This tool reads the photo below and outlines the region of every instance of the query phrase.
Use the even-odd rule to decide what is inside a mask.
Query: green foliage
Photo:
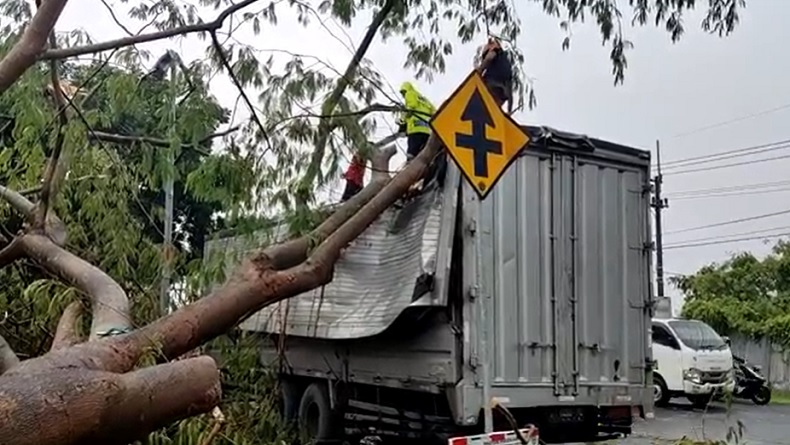
[[[703,267],[693,275],[671,278],[671,280],[686,296],[683,312],[684,316],[704,320],[720,333],[736,333],[755,338],[766,337],[781,345],[790,345],[790,243],[781,240],[774,247],[771,254],[761,260],[748,253],[741,253],[720,264],[713,264]]]

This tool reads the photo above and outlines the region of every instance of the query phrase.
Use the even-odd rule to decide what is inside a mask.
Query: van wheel
[[[670,395],[666,384],[663,379],[660,375],[654,374],[653,377],[653,400],[655,406],[665,406],[669,403]]]
[[[299,430],[302,441],[302,443],[307,444],[336,439],[339,434],[342,419],[331,408],[327,385],[322,382],[317,382],[309,385],[302,396],[298,411],[299,423]]]

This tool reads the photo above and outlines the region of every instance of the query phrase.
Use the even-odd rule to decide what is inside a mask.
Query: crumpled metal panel
[[[447,187],[449,197],[439,189],[429,190],[400,209],[392,208],[385,212],[347,248],[336,265],[333,280],[327,285],[263,309],[243,322],[240,327],[245,330],[330,339],[346,339],[372,336],[384,331],[402,311],[411,305],[420,306],[445,304],[444,286],[434,286],[434,296],[415,295],[415,285],[422,274],[435,275],[439,241],[453,238],[447,234],[440,236],[442,231],[452,233],[454,217],[442,214],[443,201],[454,203],[457,192],[457,187]],[[207,257],[223,252],[226,275],[247,254],[257,246],[266,245],[267,235],[262,233],[244,237],[228,238],[211,241],[206,248]],[[280,239],[284,231],[283,227],[269,232],[269,239]],[[445,184],[456,184],[458,175],[449,173]],[[440,261],[444,262],[444,255],[440,255]]]

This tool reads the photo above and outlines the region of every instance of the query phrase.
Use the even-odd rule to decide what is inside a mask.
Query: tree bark
[[[89,340],[94,340],[100,337],[114,333],[129,331],[132,326],[130,318],[129,302],[126,294],[119,284],[100,269],[96,267],[52,242],[47,236],[32,233],[23,235],[19,238],[26,255],[34,260],[45,269],[61,278],[89,296],[92,304],[92,324]]]
[[[44,51],[47,40],[62,12],[68,0],[46,0],[37,11],[23,33],[20,39],[0,62],[0,95],[4,92],[19,79],[26,70],[36,62],[38,57]]]
[[[203,356],[156,366],[125,374],[119,374],[68,367],[31,370],[19,373],[8,373],[0,377],[0,435],[3,445],[31,445],[126,444],[172,422],[211,410],[220,400],[219,372],[213,359]]]

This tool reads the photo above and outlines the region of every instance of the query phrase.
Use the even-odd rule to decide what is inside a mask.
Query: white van
[[[703,321],[676,318],[658,319],[653,318],[652,323],[652,351],[654,363],[653,374],[654,400],[655,405],[665,405],[672,397],[687,397],[694,405],[705,406],[714,394],[722,392],[731,392],[734,386],[733,361],[728,343]]]

